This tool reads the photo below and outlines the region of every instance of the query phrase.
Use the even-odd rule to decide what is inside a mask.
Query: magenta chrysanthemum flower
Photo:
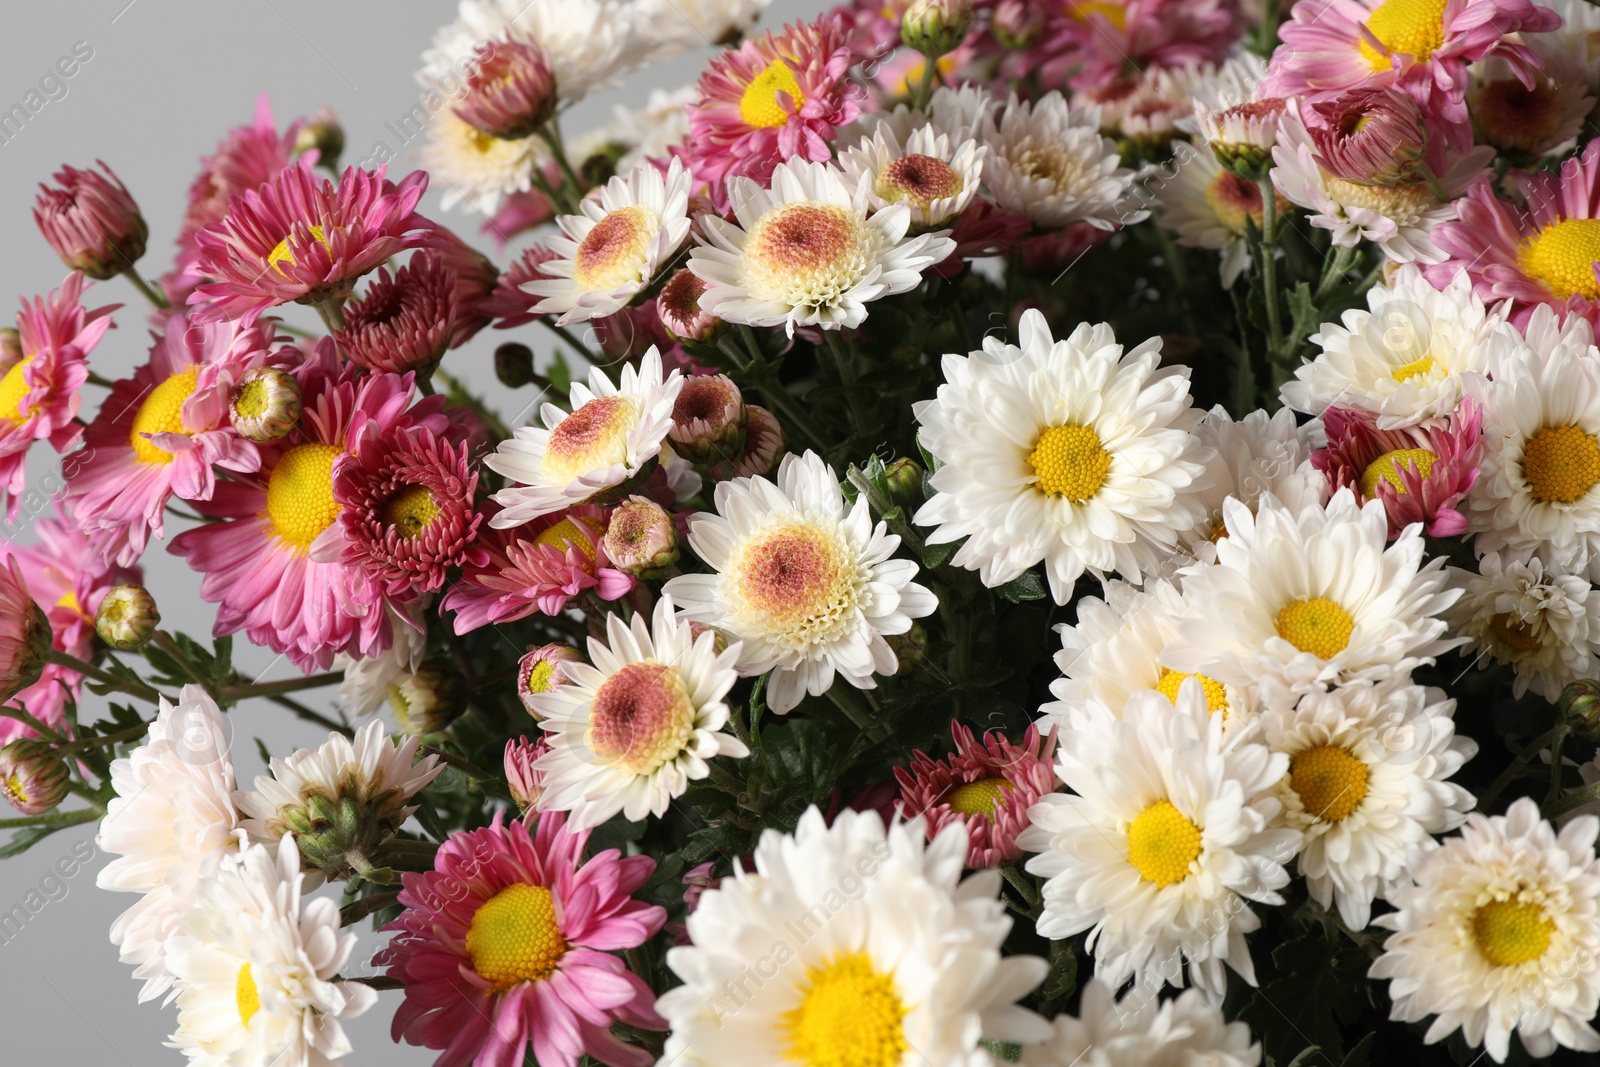
[[[411,370],[430,372],[449,346],[456,309],[454,275],[445,269],[438,254],[423,250],[392,275],[382,267],[361,298],[343,307],[347,327],[334,333],[340,351],[355,363],[372,370],[400,373]]]
[[[1459,219],[1437,225],[1432,240],[1451,258],[1426,268],[1427,279],[1437,287],[1446,286],[1459,270],[1466,270],[1477,296],[1491,306],[1510,299],[1512,321],[1522,330],[1536,307],[1546,303],[1558,313],[1578,313],[1600,328],[1600,185],[1600,141],[1592,141],[1578,158],[1568,158],[1558,173],[1540,172],[1524,179],[1525,208],[1496,196],[1487,177],[1478,180],[1454,206]]]
[[[86,357],[112,325],[109,315],[121,305],[110,305],[87,312],[79,302],[86,283],[83,274],[74,272],[49,297],[26,300],[17,316],[21,356],[13,359],[0,348],[0,500],[7,500],[7,521],[15,520],[26,479],[25,454],[34,441],[47,438],[57,452],[65,452],[79,441],[83,429],[75,420],[80,404],[79,390],[88,377]]]
[[[133,266],[144,253],[149,230],[136,202],[123,184],[103,161],[97,161],[104,174],[67,165],[54,175],[55,187],[42,184],[32,216],[43,236],[68,267],[99,280],[108,279]]]
[[[1109,84],[1131,67],[1187,67],[1224,60],[1244,27],[1237,0],[1067,0],[1058,4],[1043,5],[1043,24],[1035,44],[1021,51],[1000,50],[999,91],[1003,97],[1016,77],[1036,77],[1042,91],[1067,88],[1090,89]]]
[[[1482,409],[1469,397],[1446,419],[1433,419],[1414,426],[1390,430],[1378,429],[1375,414],[1331,406],[1322,415],[1329,446],[1312,453],[1311,463],[1327,475],[1333,491],[1349,486],[1363,503],[1381,499],[1388,514],[1390,539],[1396,538],[1407,525],[1422,522],[1429,537],[1456,537],[1466,531],[1467,519],[1456,507],[1476,483],[1484,446],[1480,439]]]
[[[397,186],[384,178],[384,166],[372,171],[347,167],[338,184],[312,176],[310,161],[303,158],[255,189],[231,200],[226,217],[197,234],[200,272],[215,281],[200,285],[191,297],[196,322],[239,319],[248,325],[267,309],[289,302],[312,304],[349,295],[356,280],[399,252],[428,243],[428,222],[414,211],[427,186],[427,172],[413,171]]]
[[[714,59],[698,81],[700,100],[687,108],[691,132],[686,150],[696,182],[706,184],[719,209],[726,210],[728,178],[744,175],[766,186],[776,165],[796,156],[818,163],[832,159],[830,144],[839,128],[860,115],[858,94],[845,76],[854,61],[843,16],[835,14],[809,24],[785,27],[785,34],[747,40],[739,49],[726,51]]]
[[[458,348],[491,323],[494,317],[487,306],[497,287],[500,271],[487,256],[468,245],[450,229],[432,223],[432,234],[428,244],[453,279],[455,310],[450,332],[450,349]]]
[[[583,504],[562,512],[544,515],[512,529],[486,531],[478,544],[487,554],[485,562],[469,564],[443,601],[443,610],[455,612],[455,630],[459,635],[485,625],[522,619],[536,612],[557,616],[571,599],[591,589],[603,601],[617,600],[632,590],[637,579],[611,566],[603,545],[606,523],[602,508]]]
[[[1301,0],[1279,32],[1283,43],[1275,53],[1260,91],[1261,96],[1302,97],[1309,101],[1329,100],[1355,88],[1395,85],[1444,122],[1453,148],[1462,153],[1472,146],[1472,133],[1465,102],[1469,64],[1492,54],[1506,61],[1529,87],[1540,60],[1528,46],[1507,35],[1550,31],[1560,27],[1560,15],[1526,0]]]
[[[405,998],[391,1025],[393,1039],[444,1051],[434,1067],[516,1067],[529,1047],[542,1067],[574,1067],[585,1054],[613,1067],[649,1067],[655,1057],[647,1050],[624,1043],[609,1032],[613,1021],[648,1030],[667,1029],[653,1008],[654,994],[643,980],[629,972],[615,951],[638,947],[664,926],[665,910],[631,898],[656,869],[650,856],[622,856],[613,848],[582,861],[589,832],[568,832],[563,814],[542,814],[530,835],[527,820],[455,834],[439,850],[433,871],[403,874],[399,902],[408,909],[385,928],[398,934],[374,960],[405,985]]]
[[[509,791],[513,799],[524,812],[534,809],[543,795],[545,774],[533,768],[538,759],[550,751],[548,740],[541,732],[536,740],[530,741],[526,735],[507,742],[503,757],[503,767]]]
[[[495,329],[507,329],[517,327],[544,317],[532,310],[543,298],[524,291],[523,286],[525,282],[550,280],[555,277],[542,271],[542,264],[561,257],[542,240],[533,244],[499,277],[497,285],[485,304],[485,310],[497,320]]]
[[[331,340],[324,339],[296,373],[302,392],[303,413],[298,428],[280,443],[262,450],[261,472],[253,479],[219,482],[211,500],[195,507],[218,520],[174,537],[170,548],[203,575],[201,597],[219,605],[214,632],[220,635],[244,631],[253,642],[283,653],[303,669],[330,667],[336,652],[363,659],[383,651],[392,643],[395,613],[371,607],[383,594],[358,568],[341,561],[345,534],[333,488],[338,463],[362,451],[363,443],[394,439],[409,429],[425,429],[442,436],[451,424],[442,411],[443,397],[427,397],[416,403],[411,375],[365,373],[340,365]]]
[[[449,567],[487,560],[487,553],[473,546],[483,517],[473,506],[478,477],[466,444],[442,439],[426,426],[395,434],[369,439],[359,453],[339,465],[333,480],[333,498],[341,508],[340,519],[344,533],[342,560],[365,574],[365,589],[401,601],[441,588]]]
[[[130,378],[117,381],[84,435],[86,448],[64,464],[70,501],[76,520],[98,550],[129,566],[144,552],[150,534],[163,538],[165,508],[170,497],[205,501],[212,496],[217,468],[251,474],[261,466],[258,447],[233,429],[228,411],[236,384],[249,371],[262,366],[285,366],[299,354],[286,346],[273,352],[275,333],[270,321],[242,329],[238,323],[193,324],[179,311],[170,316],[146,363]]]
[[[1017,835],[1028,826],[1028,810],[1041,797],[1056,790],[1058,783],[1051,763],[1056,744],[1055,729],[1042,741],[1036,726],[1028,726],[1021,745],[1014,745],[999,732],[986,733],[980,743],[970,728],[953,720],[950,727],[957,751],[942,762],[915,751],[910,767],[894,769],[901,788],[901,802],[906,817],[924,816],[930,841],[950,822],[964,822],[969,835],[968,866],[977,869],[1000,866],[1020,858]]]
[[[36,683],[52,640],[48,621],[33,599],[27,587],[20,565],[14,557],[0,549],[0,702],[9,702],[16,691]],[[0,727],[9,731],[8,738],[28,731],[15,729],[25,724],[9,719],[14,725]]]
[[[558,101],[557,88],[548,53],[537,41],[515,39],[508,36],[492,42],[487,57],[468,74],[462,98],[453,110],[462,121],[490,137],[519,140],[537,133],[554,113]]]

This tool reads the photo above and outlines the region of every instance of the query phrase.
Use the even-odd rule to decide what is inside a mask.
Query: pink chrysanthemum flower
[[[487,559],[487,554],[473,545],[484,516],[473,508],[478,476],[465,443],[455,444],[424,427],[368,440],[357,454],[339,465],[333,477],[333,497],[339,506],[344,536],[342,560],[365,574],[364,592],[377,592],[398,602],[442,588],[449,567]]]
[[[248,371],[265,366],[286,366],[298,353],[286,347],[273,351],[275,332],[271,321],[243,328],[237,323],[192,324],[180,310],[169,317],[148,361],[129,378],[116,382],[85,433],[85,449],[64,464],[70,502],[77,521],[98,550],[129,566],[144,552],[149,536],[164,537],[164,513],[170,497],[205,501],[214,494],[216,468],[251,474],[260,468],[259,448],[232,428],[229,411],[236,385]]]
[[[547,738],[541,733],[535,741],[530,741],[526,735],[507,742],[503,757],[503,767],[509,792],[522,811],[526,812],[535,808],[543,794],[545,774],[534,769],[534,763],[550,750]]]
[[[427,397],[413,405],[412,376],[359,372],[339,365],[331,340],[324,339],[296,373],[302,392],[303,411],[298,429],[263,454],[260,474],[252,479],[218,483],[211,500],[195,507],[218,520],[174,537],[170,548],[203,575],[201,597],[219,605],[214,632],[220,635],[244,631],[253,642],[285,654],[303,669],[330,667],[336,652],[362,659],[379,653],[391,644],[396,613],[371,607],[383,594],[358,568],[340,561],[345,536],[333,487],[337,464],[360,452],[363,442],[392,440],[411,428],[444,435],[450,425],[440,397]]]
[[[25,456],[32,442],[47,438],[57,452],[65,452],[79,441],[83,428],[75,421],[80,405],[79,389],[89,376],[85,358],[112,325],[109,315],[121,305],[110,305],[87,312],[79,302],[86,283],[83,275],[74,271],[49,297],[26,300],[17,316],[21,357],[14,359],[0,348],[0,500],[7,500],[7,521],[16,519],[22,490],[26,483]]]
[[[497,285],[485,304],[486,311],[496,319],[495,329],[508,329],[523,325],[543,317],[532,309],[544,299],[525,291],[522,286],[527,282],[548,280],[554,277],[542,269],[545,263],[560,258],[557,252],[541,240],[529,247],[499,278]]]
[[[1525,208],[1496,196],[1487,178],[1481,179],[1454,205],[1459,221],[1441,223],[1433,230],[1433,242],[1450,258],[1425,270],[1429,281],[1439,288],[1447,285],[1460,269],[1468,272],[1475,293],[1488,305],[1511,300],[1511,320],[1520,329],[1525,328],[1534,309],[1544,303],[1560,314],[1580,314],[1600,328],[1600,179],[1600,141],[1592,141],[1578,158],[1568,158],[1558,173],[1542,172],[1524,178]]]
[[[500,271],[487,256],[468,245],[452,231],[445,227],[434,224],[429,245],[453,280],[455,309],[450,331],[450,349],[459,348],[494,320],[487,304],[496,290]]]
[[[482,626],[523,619],[537,611],[554,616],[564,610],[571,599],[591,589],[603,601],[617,600],[632,590],[637,579],[613,567],[602,542],[607,528],[603,510],[596,506],[581,505],[559,513],[543,515],[517,528],[488,531],[478,544],[488,556],[483,563],[470,563],[443,601],[443,610],[455,612],[455,630],[460,635]]]
[[[752,39],[714,58],[699,80],[700,100],[688,108],[691,134],[686,148],[696,181],[707,185],[720,211],[727,208],[727,180],[736,175],[747,176],[766,186],[776,165],[795,156],[818,163],[832,159],[830,144],[838,128],[854,121],[860,113],[858,94],[845,76],[855,60],[850,49],[845,18],[836,14],[806,25],[786,26],[783,35]]]
[[[542,1067],[574,1067],[585,1054],[613,1067],[649,1067],[655,1056],[610,1034],[613,1021],[648,1030],[667,1029],[653,1008],[654,992],[613,953],[641,945],[664,926],[665,910],[631,898],[655,870],[655,862],[645,855],[624,857],[615,849],[581,860],[589,832],[568,832],[564,815],[546,812],[530,832],[527,820],[455,834],[439,850],[433,871],[403,874],[399,902],[408,909],[384,929],[397,931],[395,939],[374,960],[405,985],[405,998],[392,1023],[393,1039],[444,1051],[435,1067],[505,1067],[522,1063],[528,1046]]]
[[[198,233],[199,271],[215,281],[199,286],[190,298],[196,322],[240,318],[247,326],[268,308],[290,302],[311,304],[349,295],[355,281],[401,251],[428,243],[428,222],[414,212],[427,186],[427,172],[413,171],[396,186],[385,179],[382,165],[374,171],[347,167],[338,184],[312,176],[310,161],[302,159],[251,191],[231,200],[226,217]]]
[[[456,311],[455,276],[445,269],[437,252],[421,251],[392,275],[383,267],[361,298],[343,307],[346,327],[334,334],[340,351],[355,363],[370,370],[400,373],[410,370],[428,372],[436,365],[450,344]]]
[[[97,161],[104,174],[67,165],[54,175],[55,187],[42,184],[32,215],[43,236],[70,269],[80,270],[90,277],[101,280],[111,278],[129,268],[144,254],[149,229],[129,191],[103,161]]]
[[[1068,88],[1091,89],[1114,81],[1129,68],[1190,67],[1202,63],[1223,61],[1244,27],[1238,0],[1065,0],[1059,3],[1038,6],[1044,8],[1043,25],[1035,44],[1021,51],[1001,51],[998,85],[1002,96],[1017,77],[1035,76],[1043,91]]]
[[[905,817],[925,816],[927,836],[931,842],[948,823],[963,822],[968,830],[967,866],[976,869],[1002,866],[1022,856],[1016,838],[1028,825],[1028,809],[1059,785],[1051,765],[1057,737],[1054,728],[1042,742],[1036,726],[1028,726],[1021,745],[1013,745],[1000,731],[986,733],[980,742],[968,726],[952,720],[951,729],[957,752],[940,762],[917,750],[908,768],[895,768]]]
[[[1466,531],[1467,519],[1456,506],[1475,485],[1484,448],[1481,438],[1481,407],[1468,397],[1448,419],[1431,419],[1410,427],[1379,430],[1375,414],[1332,406],[1322,414],[1329,445],[1312,453],[1311,463],[1327,475],[1333,492],[1348,486],[1356,492],[1360,503],[1381,499],[1388,516],[1390,540],[1396,538],[1407,525],[1422,522],[1429,537],[1457,537]]]
[[[1537,54],[1510,34],[1552,31],[1561,25],[1560,15],[1529,0],[1301,0],[1279,32],[1283,45],[1275,52],[1260,93],[1265,96],[1299,96],[1311,101],[1330,100],[1354,88],[1396,85],[1444,122],[1454,149],[1465,152],[1473,142],[1465,100],[1469,64],[1493,54],[1507,62],[1530,88],[1539,65]]]

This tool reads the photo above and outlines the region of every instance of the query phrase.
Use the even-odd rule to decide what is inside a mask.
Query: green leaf
[[[1004,599],[1013,603],[1020,603],[1042,599],[1049,593],[1044,578],[1036,571],[1030,570],[1025,572],[1017,578],[995,589],[995,593]]]
[[[449,831],[440,818],[436,808],[425,796],[417,796],[417,809],[414,814],[419,823],[428,834],[439,842],[445,841],[449,835]]]
[[[1353,1047],[1342,1062],[1341,1067],[1368,1067],[1372,1050],[1378,1035],[1374,1032],[1366,1035]]]
[[[967,540],[963,538],[955,542],[941,543],[926,542],[922,552],[923,564],[927,569],[934,569],[946,564]]]
[[[558,394],[558,398],[566,395],[569,391],[572,379],[571,370],[564,353],[558,349],[545,375],[551,384],[552,391]]]
[[[1340,1024],[1354,1021],[1365,1008],[1367,957],[1353,948],[1346,956],[1343,945],[1332,942],[1318,930],[1281,944],[1271,955],[1279,977],[1265,983],[1238,1015],[1259,1035],[1266,1050],[1277,1063],[1292,1063],[1309,1046],[1318,1046],[1331,1064],[1340,1062],[1346,1054]]]
[[[64,827],[58,826],[41,826],[17,830],[6,843],[0,847],[0,858],[7,858],[22,854],[35,844]]]

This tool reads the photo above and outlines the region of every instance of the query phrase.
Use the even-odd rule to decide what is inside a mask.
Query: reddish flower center
[[[592,703],[587,741],[590,750],[603,759],[612,760],[634,775],[649,774],[678,755],[692,735],[695,709],[686,685],[677,669],[659,663],[648,661],[627,664],[611,675],[600,687]]]
[[[875,186],[877,194],[889,202],[908,201],[925,208],[938,200],[954,197],[963,191],[964,183],[960,175],[946,162],[926,155],[910,154],[892,161],[878,177]]]
[[[612,290],[640,279],[650,240],[656,228],[654,215],[641,205],[630,205],[610,212],[597,222],[580,243],[574,255],[573,278],[583,291]]]
[[[626,397],[616,395],[595,398],[584,404],[559,423],[551,432],[541,471],[552,484],[564,484],[596,468],[613,465],[627,465],[627,433],[633,426],[635,415],[633,405]]]

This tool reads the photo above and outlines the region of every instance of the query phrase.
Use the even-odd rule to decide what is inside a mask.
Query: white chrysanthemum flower
[[[1435,1015],[1424,1040],[1433,1044],[1459,1029],[1470,1046],[1484,1045],[1494,1061],[1505,1062],[1513,1030],[1533,1057],[1549,1056],[1560,1046],[1588,1052],[1600,1050],[1600,1035],[1590,1026],[1600,1004],[1600,869],[1593,847],[1600,824],[1594,816],[1578,816],[1556,834],[1533,800],[1520,797],[1503,816],[1470,815],[1459,836],[1444,841],[1412,868],[1413,883],[1390,896],[1398,911],[1377,918],[1374,923],[1394,931],[1369,973],[1374,978],[1391,979],[1392,1018],[1410,1023]]]
[[[1084,596],[1077,601],[1077,624],[1057,626],[1063,648],[1053,658],[1063,676],[1050,684],[1055,699],[1040,706],[1040,729],[1055,725],[1065,729],[1083,728],[1086,718],[1108,709],[1119,712],[1136,692],[1153,689],[1176,701],[1180,684],[1192,675],[1165,668],[1159,660],[1165,648],[1180,636],[1181,621],[1191,612],[1177,587],[1163,579],[1150,579],[1143,589],[1118,580],[1105,581],[1105,600]],[[1200,675],[1209,710],[1224,714],[1229,727],[1252,720],[1254,711],[1248,689],[1225,684]]]
[[[699,298],[700,309],[727,321],[756,326],[784,326],[791,337],[796,327],[811,325],[829,329],[856,328],[867,318],[867,303],[917,287],[923,270],[946,259],[956,248],[944,232],[907,237],[913,214],[905,204],[895,204],[871,214],[867,181],[850,184],[834,166],[795,158],[775,167],[770,190],[743,176],[733,179],[730,194],[737,225],[710,214],[700,218],[707,243],[693,250],[687,266],[710,286]]]
[[[1077,1018],[1064,1012],[1053,1019],[1054,1035],[1045,1043],[1023,1046],[1020,1062],[1024,1067],[1218,1067],[1258,1067],[1263,1053],[1259,1043],[1252,1043],[1249,1027],[1241,1022],[1227,1023],[1218,1007],[1208,1002],[1198,991],[1191,990],[1163,1003],[1136,987],[1118,1002],[1113,988],[1097,978],[1084,984]]]
[[[602,147],[608,145],[619,146],[625,149],[615,163],[616,173],[627,173],[636,167],[669,156],[671,147],[684,141],[690,131],[686,108],[698,101],[700,95],[696,86],[690,85],[671,90],[653,89],[642,108],[630,108],[619,104],[613,108],[613,121],[582,142]],[[572,155],[580,161],[588,157],[577,149],[578,139],[574,138]]]
[[[1182,591],[1194,614],[1182,624],[1182,637],[1168,646],[1163,661],[1174,669],[1200,673],[1237,685],[1261,685],[1264,703],[1277,703],[1278,695],[1360,679],[1381,680],[1402,676],[1460,642],[1444,638],[1446,623],[1438,616],[1458,598],[1459,590],[1447,588],[1442,557],[1423,565],[1426,547],[1419,525],[1408,527],[1392,545],[1386,545],[1388,522],[1381,500],[1359,507],[1350,489],[1340,489],[1325,509],[1312,506],[1293,513],[1271,497],[1262,497],[1256,515],[1235,499],[1224,504],[1226,536],[1218,542],[1216,565],[1197,565],[1186,572]]]
[[[787,713],[807,694],[820,697],[832,686],[836,672],[856,688],[875,689],[874,674],[894,675],[899,660],[883,637],[909,632],[913,619],[931,614],[938,605],[931,591],[914,582],[919,567],[913,560],[892,558],[901,541],[880,522],[873,526],[865,494],[847,509],[836,475],[818,455],[809,451],[802,456],[785,455],[773,482],[759,476],[719,482],[714,493],[717,514],[696,513],[687,520],[690,547],[717,573],[672,577],[662,591],[676,601],[683,616],[743,642],[737,670],[746,677],[773,671],[765,697],[774,713]]]
[[[1295,706],[1269,708],[1261,715],[1262,739],[1271,750],[1289,757],[1288,773],[1280,784],[1285,824],[1305,834],[1297,865],[1312,897],[1326,908],[1335,903],[1346,925],[1356,931],[1368,926],[1374,897],[1387,897],[1407,882],[1417,854],[1436,845],[1432,837],[1459,827],[1475,800],[1464,787],[1445,781],[1478,751],[1475,741],[1454,735],[1454,702],[1441,690],[1406,684],[1394,685],[1354,682],[1330,690],[1306,693]]]
[[[1479,574],[1451,567],[1451,582],[1465,592],[1448,614],[1452,632],[1468,640],[1462,655],[1474,656],[1482,669],[1494,662],[1510,664],[1514,671],[1513,695],[1519,699],[1531,688],[1548,701],[1555,702],[1568,682],[1600,676],[1600,591],[1582,577],[1548,572],[1541,559],[1504,559],[1499,553],[1488,553],[1479,561]]]
[[[337,690],[336,702],[347,714],[360,718],[373,714],[389,700],[394,687],[421,668],[426,651],[426,625],[421,620],[421,612],[432,599],[425,598],[401,609],[386,605],[385,610],[390,612],[393,643],[377,655],[357,659],[341,653],[335,656],[334,668],[343,670],[344,676]]]
[[[600,192],[598,200],[586,197],[580,205],[584,214],[560,216],[555,220],[562,233],[545,239],[554,256],[539,266],[543,279],[523,283],[524,291],[543,298],[532,310],[539,314],[559,315],[558,326],[605,317],[629,305],[676,253],[689,235],[688,201],[692,178],[675,157],[665,174],[650,164],[641,165],[626,175],[615,175]]]
[[[627,10],[632,19],[631,32],[649,62],[658,62],[685,51],[714,47],[724,47],[751,32],[771,0],[635,0]]]
[[[1192,984],[1218,1003],[1226,986],[1225,963],[1253,986],[1256,976],[1244,936],[1261,925],[1248,903],[1282,904],[1278,890],[1290,880],[1285,867],[1299,846],[1300,832],[1272,825],[1282,809],[1275,790],[1289,763],[1258,742],[1254,728],[1224,731],[1221,717],[1211,714],[1199,681],[1182,685],[1175,705],[1158,692],[1137,692],[1117,716],[1105,708],[1059,738],[1057,775],[1074,793],[1051,793],[1033,807],[1018,844],[1038,854],[1025,864],[1028,871],[1046,877],[1038,933],[1055,941],[1091,929],[1086,945],[1095,958],[1095,974],[1115,988],[1130,978],[1151,997],[1165,984],[1183,986],[1185,961]]]
[[[548,403],[540,411],[545,427],[521,426],[484,461],[493,470],[518,484],[493,495],[504,508],[490,520],[498,528],[514,527],[538,517],[563,510],[624,485],[660,454],[672,422],[671,414],[684,378],[678,369],[664,375],[660,353],[652,346],[635,367],[625,365],[615,386],[600,368],[591,368],[588,384],[573,382],[570,389],[570,413]]]
[[[1115,571],[1136,583],[1172,550],[1178,534],[1202,517],[1193,493],[1209,455],[1192,433],[1202,415],[1191,407],[1187,366],[1159,367],[1159,338],[1124,352],[1107,324],[1080,324],[1066,340],[1054,341],[1042,313],[1030,309],[1020,318],[1020,348],[986,336],[983,350],[970,356],[946,355],[936,399],[914,404],[922,445],[940,464],[931,481],[935,494],[914,516],[918,525],[939,527],[928,538],[934,544],[967,539],[952,558],[957,565],[980,571],[986,586],[1001,586],[1043,560],[1056,602],[1065,604],[1085,569],[1102,575]]]
[[[323,1067],[353,1051],[340,1021],[361,1015],[378,1001],[376,992],[365,985],[336,978],[358,943],[355,933],[341,933],[337,901],[327,896],[302,903],[302,877],[293,837],[285,837],[274,849],[258,844],[229,860],[201,886],[194,908],[184,915],[180,932],[168,945],[180,1017],[169,1045],[182,1051],[196,1067]]]
[[[1151,183],[1151,191],[1159,202],[1156,219],[1162,227],[1176,234],[1179,246],[1217,250],[1222,253],[1219,269],[1223,286],[1229,288],[1250,265],[1248,219],[1259,232],[1262,221],[1263,195],[1255,182],[1240,178],[1220,166],[1211,150],[1181,141],[1174,141],[1172,166]],[[1278,211],[1286,214],[1290,204],[1279,196]]]
[[[877,812],[841,811],[830,828],[814,806],[802,816],[793,836],[765,830],[753,856],[753,871],[736,864],[735,874],[705,893],[686,921],[692,945],[669,949],[666,962],[686,983],[664,994],[655,1005],[671,1026],[663,1060],[707,1067],[734,1063],[923,1064],[929,1067],[973,1067],[989,1062],[978,1038],[1018,1042],[1044,1041],[1052,1031],[1045,1021],[1014,1003],[1041,982],[1049,967],[1039,957],[1003,955],[1000,948],[1013,923],[999,899],[1000,872],[987,870],[961,880],[968,842],[965,825],[953,822],[928,843],[921,818],[885,827]]]
[[[417,160],[429,173],[436,186],[442,189],[441,205],[446,211],[461,205],[468,211],[491,215],[497,210],[503,197],[532,189],[532,178],[550,155],[549,149],[537,135],[515,140],[499,139],[482,133],[458,117],[448,106],[433,116],[427,127],[427,141],[417,152]]]
[[[1552,572],[1585,574],[1591,581],[1600,581],[1600,355],[1586,341],[1588,330],[1556,330],[1553,314],[1535,315],[1527,328],[1528,343],[1495,358],[1494,379],[1477,390],[1484,404],[1484,440],[1487,445],[1478,480],[1468,497],[1470,526],[1479,552],[1537,553]]]
[[[1192,84],[1193,118],[1179,123],[1181,128],[1197,135],[1202,143],[1234,155],[1246,149],[1265,154],[1275,146],[1278,119],[1283,112],[1282,101],[1261,101],[1259,87],[1267,72],[1266,60],[1254,52],[1240,48],[1220,66],[1210,70]]]
[[[1454,203],[1494,157],[1494,149],[1484,145],[1454,159],[1450,168],[1435,181],[1386,186],[1359,184],[1337,177],[1322,168],[1305,124],[1292,106],[1284,111],[1277,125],[1277,145],[1272,152],[1274,185],[1289,201],[1309,211],[1311,225],[1330,231],[1333,245],[1354,248],[1362,239],[1375,243],[1389,259],[1399,262],[1439,263],[1449,258],[1432,240],[1431,231],[1438,223],[1456,219]]]
[[[626,8],[613,0],[460,0],[457,19],[436,31],[430,48],[424,52],[418,82],[432,89],[448,92],[450,85],[460,86],[483,46],[507,37],[539,43],[549,58],[558,97],[569,103],[581,99],[594,89],[613,86],[616,78],[639,59],[629,51],[628,31],[631,24]]]
[[[877,211],[894,204],[904,204],[911,209],[913,230],[926,230],[946,224],[964,211],[979,191],[987,148],[970,139],[956,143],[930,125],[920,127],[901,140],[887,122],[880,122],[873,134],[841,153],[838,162],[848,182],[853,185],[865,183],[872,208]]]
[[[724,698],[739,676],[735,668],[741,649],[737,641],[718,654],[715,634],[703,631],[696,640],[688,623],[675,618],[671,596],[661,597],[650,621],[635,613],[631,626],[614,613],[607,616],[607,642],[589,639],[590,665],[575,661],[562,664],[564,682],[529,697],[551,748],[533,767],[544,778],[539,810],[569,811],[573,829],[593,828],[620,812],[635,822],[663,814],[672,800],[682,795],[690,782],[709,776],[708,761],[720,755],[738,758],[749,754],[745,745],[723,730],[731,712]]]
[[[1139,173],[1121,166],[1116,143],[1100,134],[1100,116],[1097,107],[1071,109],[1059,92],[1053,90],[1035,102],[1021,101],[1013,94],[997,121],[989,118],[983,135],[991,151],[985,166],[985,182],[996,202],[1009,212],[1027,218],[1040,228],[1057,229],[1082,222],[1105,230],[1136,223],[1148,217],[1132,187]]]
[[[151,1000],[171,985],[164,944],[176,931],[180,917],[194,904],[198,885],[215,877],[224,857],[236,854],[244,838],[234,802],[235,774],[231,759],[229,724],[212,699],[197,685],[187,685],[175,705],[163,697],[143,745],[111,764],[111,779],[116,795],[110,802],[95,842],[102,851],[118,855],[97,875],[97,885],[104,889],[145,894],[142,899],[122,914],[111,927],[111,939],[121,947],[121,961],[137,965],[134,976],[146,980],[139,1000]]]
[[[1429,283],[1416,266],[1406,264],[1367,292],[1367,308],[1346,310],[1341,324],[1325,323],[1309,340],[1322,351],[1295,371],[1295,379],[1281,387],[1283,404],[1319,417],[1330,405],[1373,412],[1382,430],[1411,426],[1427,418],[1445,418],[1455,411],[1468,387],[1490,370],[1491,341],[1505,328],[1473,292],[1470,279],[1462,270],[1442,292]]]
[[[905,144],[914,133],[925,128],[931,128],[933,134],[947,137],[952,145],[960,146],[971,139],[983,144],[986,125],[1001,104],[986,89],[969,82],[958,87],[942,86],[934,91],[926,110],[914,108],[901,101],[890,111],[865,112],[851,123],[839,128],[837,144],[853,145],[872,137],[880,125],[887,125],[889,132],[898,143]]]

